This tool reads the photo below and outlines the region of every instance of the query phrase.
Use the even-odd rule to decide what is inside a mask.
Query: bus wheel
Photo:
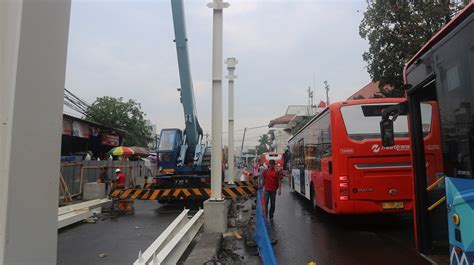
[[[313,185],[311,182],[310,194],[310,198],[312,209],[315,212],[317,212],[318,208],[316,200],[315,192],[314,191]]]

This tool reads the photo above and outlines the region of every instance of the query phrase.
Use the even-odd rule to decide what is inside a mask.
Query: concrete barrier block
[[[106,183],[102,183],[90,182],[84,184],[83,196],[83,200],[101,199],[106,197],[105,184]]]

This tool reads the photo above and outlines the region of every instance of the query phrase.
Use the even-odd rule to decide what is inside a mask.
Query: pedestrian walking
[[[262,175],[263,175],[263,181],[262,185],[264,188],[265,211],[269,216],[269,220],[273,220],[276,204],[276,194],[281,195],[281,183],[282,171],[275,169],[275,160],[269,160],[269,168],[264,171]],[[268,207],[270,202],[270,208]]]
[[[283,156],[284,158],[284,170],[285,170],[289,171],[289,167],[291,158],[291,152],[289,147],[288,145],[285,151]]]
[[[144,186],[145,186],[149,183],[153,183],[153,179],[154,175],[153,173],[150,159],[144,158],[142,158],[142,160],[144,163]]]

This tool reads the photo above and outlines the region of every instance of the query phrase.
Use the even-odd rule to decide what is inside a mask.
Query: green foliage
[[[399,1],[389,0],[385,1],[367,0],[368,6],[366,11],[359,27],[359,33],[361,37],[368,40],[369,44],[369,50],[363,54],[363,58],[368,64],[367,69],[373,81],[380,81],[379,85],[380,93],[387,97],[401,97],[405,94],[402,87],[403,83],[403,68],[405,63],[444,25],[448,22],[453,15],[457,12],[466,4],[467,0],[457,1]]]
[[[141,111],[141,105],[133,100],[129,100],[125,103],[122,97],[118,98],[105,96],[96,99],[96,100],[86,112],[86,119],[95,122],[102,124],[109,127],[125,130],[127,132],[124,138],[124,145],[131,146],[136,146],[147,147],[148,143],[152,140],[151,133],[151,128],[147,124],[145,120],[145,113]]]
[[[268,135],[269,134],[262,134],[259,139],[258,141],[257,150],[257,154],[260,155],[264,153],[265,152],[269,152],[270,150],[271,141]]]

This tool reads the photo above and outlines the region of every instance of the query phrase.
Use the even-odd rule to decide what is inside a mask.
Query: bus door
[[[391,123],[391,132],[387,134],[383,133],[388,127],[383,125],[388,116],[396,118],[400,112],[408,112],[411,150],[413,185],[414,189],[414,225],[416,246],[419,252],[428,255],[446,255],[449,248],[447,226],[444,178],[441,163],[441,158],[439,132],[439,113],[432,113],[437,112],[436,81],[433,74],[420,83],[407,90],[407,101],[398,105],[384,110],[381,125],[383,146],[393,145],[393,121]],[[432,150],[437,147],[436,153]],[[387,139],[387,135],[392,135]]]
[[[474,264],[474,97],[474,2],[472,1],[466,8],[438,33],[405,67],[405,82],[414,86],[406,91],[410,120],[410,138],[412,146],[412,157],[416,204],[415,221],[417,247],[420,252],[427,254],[442,252],[448,257],[443,264],[457,265]],[[440,159],[442,166],[442,177],[432,185],[427,185],[425,151],[429,150],[423,141],[423,126],[420,102],[426,100],[436,100],[439,109]],[[393,144],[393,121],[397,116],[397,109],[385,109],[380,126],[384,145]]]
[[[305,171],[306,166],[305,165],[306,157],[304,145],[304,139],[301,139],[298,143],[300,149],[302,161],[301,166],[297,169],[299,169],[299,181],[300,187],[299,187],[301,195],[306,195],[306,169]]]
[[[419,252],[429,255],[446,255],[449,247],[447,226],[444,177],[442,170],[433,170],[435,165],[441,158],[434,158],[427,154],[429,147],[425,146],[427,144],[424,140],[425,132],[425,124],[423,121],[423,111],[420,104],[424,101],[431,101],[437,102],[436,89],[436,80],[434,74],[407,91],[409,121],[412,156],[415,198],[415,207],[414,211],[415,223],[415,234],[417,245]],[[433,123],[433,133],[439,133],[439,122]],[[439,112],[432,114],[433,118],[439,119]],[[440,149],[439,138],[435,141]]]

